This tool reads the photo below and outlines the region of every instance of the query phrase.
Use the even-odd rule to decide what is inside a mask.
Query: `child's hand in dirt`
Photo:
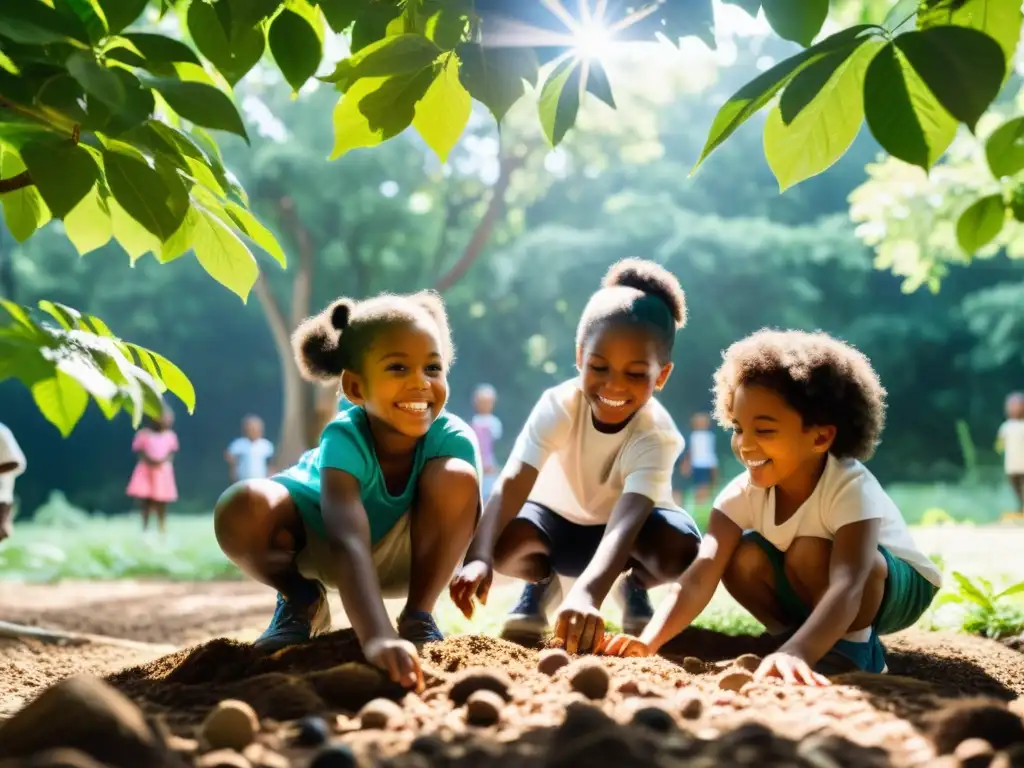
[[[472,560],[461,567],[456,574],[450,585],[450,595],[453,602],[462,612],[467,619],[471,619],[474,612],[473,598],[478,597],[482,605],[486,605],[487,599],[493,576],[493,570],[491,565],[481,560]]]
[[[557,612],[554,637],[564,642],[565,649],[569,654],[594,652],[601,647],[605,632],[604,621],[597,607],[589,599],[576,597],[570,593]]]
[[[387,637],[368,641],[362,649],[367,661],[388,673],[392,681],[407,688],[415,688],[417,693],[422,691],[425,685],[417,651],[412,643],[396,637]]]
[[[754,675],[754,681],[760,681],[774,677],[781,678],[786,684],[805,685],[816,687],[827,686],[831,684],[827,678],[815,672],[805,660],[797,656],[783,652],[776,652],[764,658]]]
[[[614,635],[605,635],[602,645],[594,652],[600,655],[624,657],[625,658],[652,656],[651,648],[637,638],[627,634],[616,634]]]

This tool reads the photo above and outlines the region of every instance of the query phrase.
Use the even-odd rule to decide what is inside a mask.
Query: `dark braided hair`
[[[685,326],[687,314],[685,295],[676,277],[664,267],[647,260],[632,258],[622,260],[612,265],[602,281],[602,287],[593,294],[584,309],[578,326],[576,338],[577,348],[582,348],[597,326],[618,325],[631,325],[644,327],[655,336],[662,364],[670,359],[676,331]]]
[[[436,291],[426,290],[407,295],[384,294],[361,301],[343,297],[336,300],[320,313],[303,321],[292,335],[292,345],[296,362],[303,376],[310,381],[328,381],[339,378],[344,370],[360,373],[364,354],[381,331],[394,326],[424,320],[436,326],[440,347],[439,352],[446,370],[454,360],[454,346],[443,300]]]
[[[740,385],[764,386],[776,392],[791,407],[800,413],[804,426],[834,426],[837,434],[829,451],[838,458],[855,458],[864,462],[873,455],[884,425],[886,393],[868,358],[853,347],[824,333],[764,329],[732,344],[725,352],[722,364],[714,375],[715,417],[724,428],[731,428],[734,394]]]

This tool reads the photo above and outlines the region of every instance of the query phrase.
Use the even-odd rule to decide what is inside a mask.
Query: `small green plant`
[[[38,526],[68,529],[77,529],[89,524],[91,518],[88,512],[71,504],[61,490],[52,490],[44,504],[37,508],[33,520]]]
[[[947,565],[946,558],[940,553],[936,552],[929,555],[929,558],[940,572],[945,573]]]
[[[920,520],[920,525],[924,527],[932,527],[956,523],[956,519],[944,509],[936,507],[925,509]]]
[[[964,605],[967,609],[962,622],[962,629],[967,632],[984,636],[991,639],[996,639],[1024,633],[1024,609],[1009,600],[1012,596],[1024,593],[1024,581],[1016,583],[997,593],[989,580],[978,576],[972,581],[960,572],[953,571],[952,575],[957,584],[958,590],[940,595],[935,602],[935,607],[953,603]]]

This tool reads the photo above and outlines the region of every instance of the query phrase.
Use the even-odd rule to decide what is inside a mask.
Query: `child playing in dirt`
[[[502,438],[503,426],[499,418],[493,413],[497,396],[495,388],[489,384],[481,384],[476,387],[473,397],[474,414],[471,420],[471,425],[476,435],[480,449],[484,473],[483,478],[482,493],[484,500],[488,498],[499,471],[495,455],[495,443]]]
[[[1024,516],[1024,392],[1013,392],[1006,398],[1006,411],[1007,419],[999,428],[997,439],[997,450],[1004,453],[1004,468],[1010,484],[1018,500],[1019,514]]]
[[[684,441],[664,407],[653,398],[672,372],[671,352],[677,330],[685,323],[685,299],[676,277],[649,261],[630,259],[614,264],[584,310],[577,329],[576,362],[581,375],[546,391],[532,411],[491,494],[466,561],[451,585],[451,597],[468,618],[472,616],[474,596],[485,602],[494,570],[528,581],[518,604],[507,618],[504,635],[520,640],[538,640],[546,629],[545,606],[556,574],[579,577],[558,611],[555,632],[570,653],[587,651],[599,645],[605,629],[599,608],[617,579],[626,568],[624,625],[642,628],[653,614],[646,589],[677,578],[696,555],[700,535],[692,518],[672,502],[671,476]]]
[[[699,506],[705,503],[717,481],[718,459],[715,447],[715,436],[711,428],[710,414],[700,412],[694,414],[691,419],[691,434],[680,465],[680,473],[689,480],[688,484],[694,489],[694,503]]]
[[[271,470],[271,462],[274,452],[274,446],[264,435],[264,423],[260,417],[251,414],[244,417],[242,424],[243,436],[237,438],[230,443],[225,453],[225,459],[229,468],[229,476],[232,482],[242,480],[266,478]]]
[[[345,398],[335,419],[325,428],[318,447],[305,453],[296,465],[271,478],[238,482],[222,495],[215,510],[216,537],[226,555],[251,577],[278,591],[277,609],[266,631],[255,642],[267,652],[298,643],[331,626],[324,585],[336,586],[366,658],[403,686],[423,687],[416,646],[444,639],[432,616],[436,600],[449,581],[469,543],[480,507],[479,456],[472,430],[463,420],[443,410],[448,397],[447,373],[454,354],[444,303],[435,292],[426,291],[408,296],[383,295],[362,301],[342,298],[301,325],[292,336],[296,360],[306,379],[339,379]],[[384,608],[384,595],[407,598],[395,629]]]
[[[887,671],[879,636],[911,626],[929,606],[941,584],[941,573],[914,542],[897,507],[862,462],[872,455],[883,426],[885,393],[867,357],[827,334],[764,330],[731,345],[715,375],[715,413],[720,425],[733,429],[732,450],[748,469],[724,488],[715,501],[700,552],[638,640],[622,636],[607,640],[603,653],[626,656],[651,654],[689,625],[711,600],[719,582],[773,634],[782,639],[780,649],[763,660],[754,678],[778,676],[787,682],[821,686],[829,681],[821,675],[852,667],[875,673]]]
[[[26,460],[24,454],[10,429],[0,422],[0,542],[10,537],[13,532],[14,490],[16,478],[22,474],[26,467]]]
[[[159,532],[164,533],[166,526],[166,504],[176,501],[178,496],[172,459],[179,449],[178,439],[173,430],[174,415],[170,408],[165,406],[161,416],[157,419],[147,418],[148,425],[138,430],[132,442],[132,451],[138,455],[138,460],[126,490],[128,496],[139,500],[143,531],[147,531],[151,514],[156,514]]]

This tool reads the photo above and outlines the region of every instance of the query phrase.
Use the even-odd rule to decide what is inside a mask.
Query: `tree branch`
[[[261,273],[255,284],[253,289],[264,310],[265,316],[282,360],[288,360],[291,355],[290,328],[285,316],[264,275]]]
[[[0,194],[15,191],[33,185],[34,183],[28,171],[26,170],[14,176],[6,179],[0,179]]]
[[[298,250],[299,267],[295,274],[292,286],[291,317],[291,327],[297,327],[311,312],[311,297],[314,265],[315,261],[315,247],[309,234],[299,217],[293,200],[288,196],[284,196],[276,203],[281,222],[287,229]]]
[[[499,176],[492,189],[492,193],[486,209],[458,261],[437,280],[434,287],[438,292],[443,293],[457,283],[466,273],[481,254],[489,241],[504,206],[506,196],[513,173],[525,164],[525,156],[503,156],[500,162]]]

